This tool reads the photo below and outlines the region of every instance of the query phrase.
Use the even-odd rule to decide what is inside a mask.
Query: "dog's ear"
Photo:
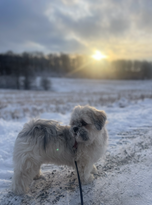
[[[107,117],[106,118],[106,113],[103,111],[98,110],[94,110],[93,113],[92,117],[92,121],[95,126],[97,130],[101,130],[105,124]]]

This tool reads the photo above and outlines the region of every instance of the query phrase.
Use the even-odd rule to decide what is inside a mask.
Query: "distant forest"
[[[87,56],[83,55],[71,55],[62,53],[58,54],[51,54],[45,55],[41,52],[33,52],[31,53],[25,52],[21,54],[16,54],[9,50],[7,53],[0,54],[0,88],[29,89],[37,89],[36,84],[32,82],[37,78],[35,77],[41,77],[41,88],[47,90],[51,86],[48,78],[53,77],[63,77],[82,78],[105,79],[152,79],[152,62],[135,60],[136,61],[126,60],[118,60],[110,62],[106,60],[96,61]]]

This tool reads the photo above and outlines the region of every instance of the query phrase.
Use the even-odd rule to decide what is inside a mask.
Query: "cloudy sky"
[[[108,55],[110,59],[143,59],[152,60],[152,0],[71,0],[0,0],[0,52],[4,52],[11,50],[17,53],[25,51],[41,51],[45,53],[57,52],[72,53],[82,53],[90,55],[96,50],[100,50],[104,55]]]

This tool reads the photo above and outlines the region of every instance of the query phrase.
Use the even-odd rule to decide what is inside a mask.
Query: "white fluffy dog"
[[[96,168],[93,164],[101,157],[102,157],[106,149],[108,137],[105,127],[106,115],[104,111],[100,111],[92,107],[88,106],[78,106],[74,108],[71,118],[70,126],[61,126],[58,122],[51,120],[44,120],[40,119],[36,120],[32,120],[24,125],[23,130],[19,133],[15,143],[14,150],[13,158],[14,164],[14,175],[12,181],[12,191],[16,194],[22,194],[27,192],[31,183],[34,178],[38,178],[40,175],[40,166],[45,163],[51,163],[59,165],[66,165],[74,167],[74,160],[77,161],[81,179],[84,183],[88,183],[92,181],[93,177],[90,172],[95,173],[97,172]]]

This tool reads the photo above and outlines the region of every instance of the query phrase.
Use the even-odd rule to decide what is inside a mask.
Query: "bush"
[[[48,77],[43,77],[42,79],[41,77],[41,82],[40,83],[41,87],[45,90],[50,90],[51,88],[51,83],[50,79],[46,78]]]

